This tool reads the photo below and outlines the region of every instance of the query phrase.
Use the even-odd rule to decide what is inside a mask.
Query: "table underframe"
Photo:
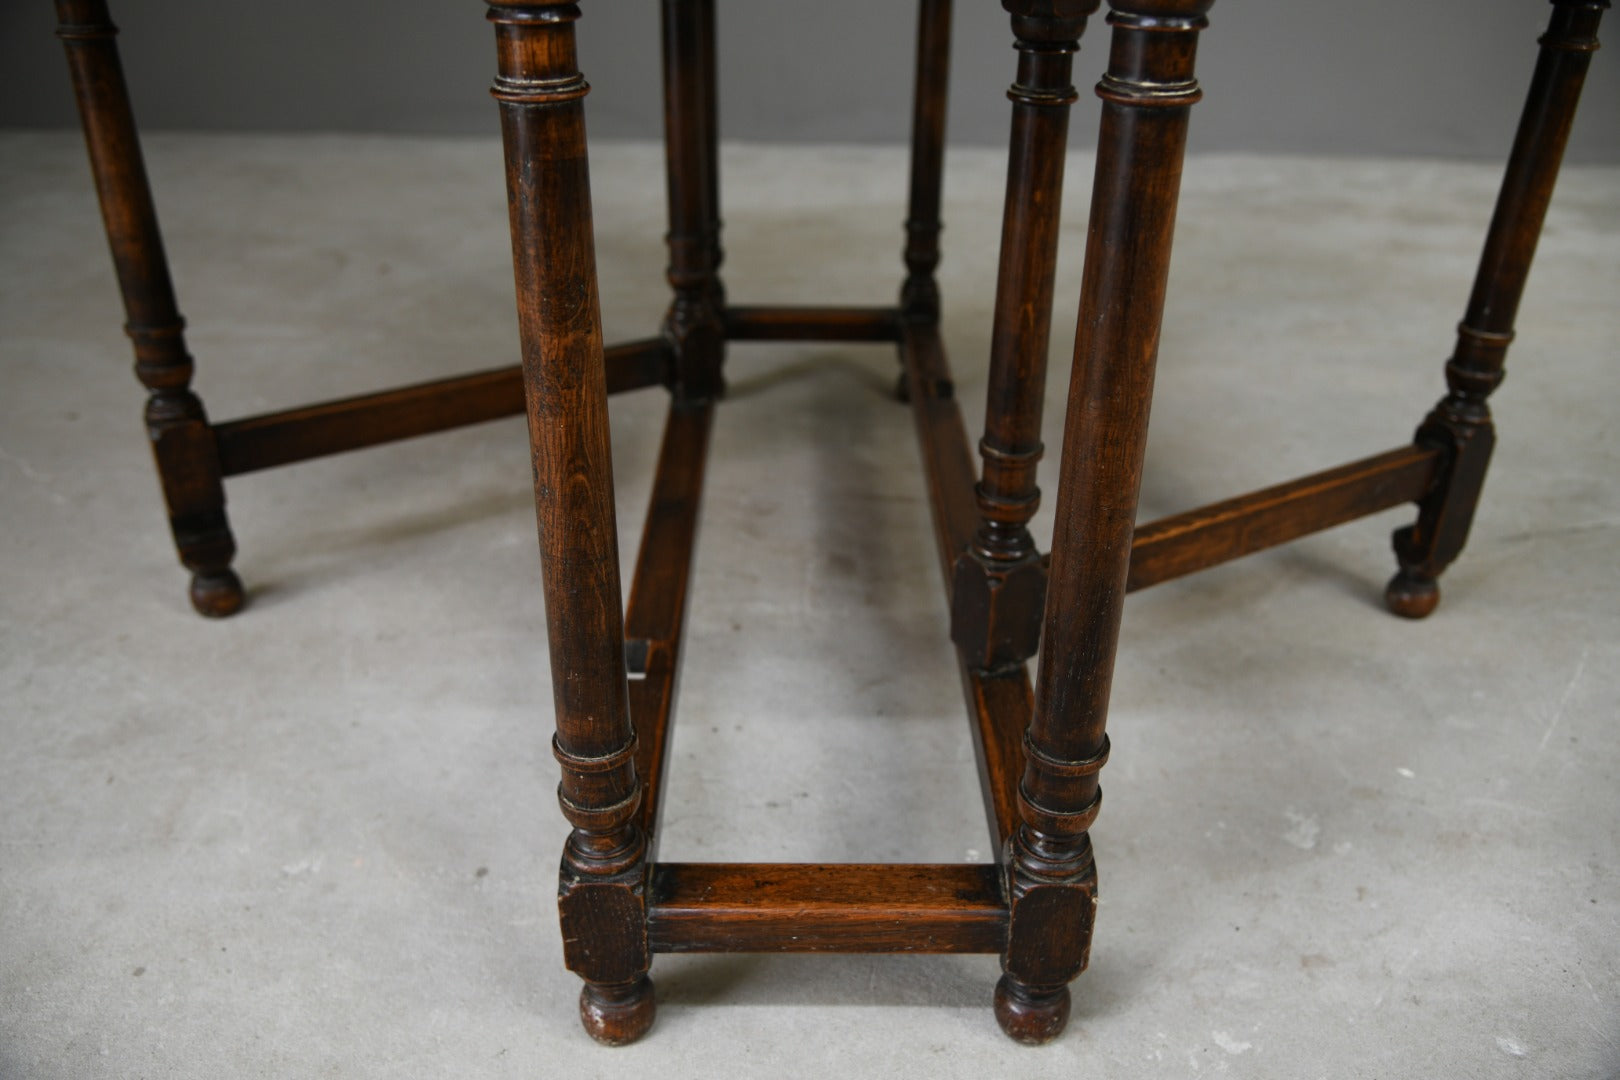
[[[59,20],[147,405],[145,418],[174,537],[198,612],[233,615],[245,601],[225,511],[224,478],[516,414],[528,416],[554,686],[560,803],[571,826],[558,889],[566,964],[585,980],[580,1009],[587,1031],[606,1043],[634,1041],[653,1023],[652,956],[660,952],[968,952],[1002,956],[995,1015],[1012,1038],[1043,1043],[1065,1027],[1071,980],[1086,967],[1096,906],[1096,872],[1088,830],[1100,808],[1107,703],[1125,594],[1409,502],[1418,517],[1394,535],[1399,569],[1385,595],[1395,613],[1420,619],[1436,607],[1439,576],[1464,546],[1495,439],[1487,398],[1501,380],[1513,324],[1607,0],[1555,0],[1472,292],[1446,371],[1447,391],[1406,446],[1138,527],[1135,516],[1189,111],[1202,94],[1194,76],[1195,45],[1214,0],[1110,0],[1110,56],[1100,84],[1102,118],[1050,554],[1030,536],[1051,319],[1073,56],[1098,0],[1005,0],[1018,52],[984,437],[971,444],[940,338],[937,284],[951,0],[920,0],[904,279],[893,307],[732,305],[722,284],[714,0],[662,0],[671,305],[656,336],[605,347],[599,312],[575,4],[491,0],[522,348],[521,365],[213,424],[189,384],[193,374],[105,0],[57,0]],[[944,589],[997,861],[985,864],[670,864],[656,860],[658,824],[709,437],[729,343],[767,340],[892,342],[922,451]],[[660,384],[671,398],[628,604],[621,593],[606,397]]]

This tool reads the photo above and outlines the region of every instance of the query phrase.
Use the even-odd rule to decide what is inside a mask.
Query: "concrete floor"
[[[1445,579],[1446,601],[1425,624],[1395,620],[1379,604],[1399,510],[1135,596],[1128,606],[1113,706],[1107,806],[1096,828],[1104,903],[1069,1033],[1036,1052],[1006,1042],[989,1011],[994,957],[660,957],[658,1023],[641,1045],[605,1051],[579,1029],[551,902],[561,841],[540,594],[522,423],[518,419],[230,481],[231,511],[252,606],[223,624],[188,611],[143,443],[116,293],[76,136],[0,137],[0,734],[0,1076],[887,1076],[1612,1077],[1620,1073],[1619,485],[1620,168],[1569,170],[1555,199],[1498,411],[1502,440],[1470,548]],[[662,851],[673,860],[982,861],[990,857],[945,622],[911,422],[887,396],[896,361],[886,348],[737,346],[714,444]],[[1434,398],[1495,190],[1494,166],[1329,159],[1197,158],[1188,163],[1142,511],[1155,517],[1402,444]],[[491,140],[157,136],[147,149],[204,399],[216,419],[500,364],[516,354],[499,147]],[[885,302],[897,288],[904,157],[893,149],[736,147],[726,150],[727,276],[734,299]],[[651,332],[664,303],[659,149],[620,143],[596,154],[598,235],[609,340]],[[947,186],[946,333],[972,430],[980,424],[1003,160],[982,150],[954,156]],[[650,390],[613,400],[622,552],[633,555],[660,427],[662,395]],[[1090,166],[1072,162],[1046,436],[1059,442]]]

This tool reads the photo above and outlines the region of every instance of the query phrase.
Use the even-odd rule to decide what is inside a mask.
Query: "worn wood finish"
[[[648,860],[655,858],[662,788],[668,759],[667,750],[677,690],[691,565],[696,542],[698,515],[712,419],[712,405],[705,402],[675,402],[668,414],[625,617],[625,628],[631,714],[637,737],[636,774],[642,783],[641,826],[648,839]]]
[[[978,669],[993,671],[1024,663],[1038,651],[1046,585],[1046,567],[1027,526],[1040,504],[1035,471],[1043,452],[1041,421],[1056,267],[1069,108],[1078,95],[1070,81],[1073,56],[1089,15],[1099,6],[1094,1],[1054,5],[1008,2],[1018,55],[1017,77],[1007,93],[1013,105],[983,438],[978,447],[984,464],[976,492],[980,520],[971,546],[956,559],[952,592],[952,639]]]
[[[1540,40],[1540,52],[1466,312],[1459,326],[1456,347],[1445,369],[1448,392],[1418,428],[1415,442],[1444,451],[1449,463],[1440,485],[1421,503],[1417,522],[1394,533],[1394,545],[1400,569],[1385,591],[1390,610],[1408,618],[1421,618],[1432,612],[1439,602],[1438,577],[1465,546],[1496,438],[1487,399],[1503,379],[1506,353],[1514,335],[1514,322],[1592,55],[1599,46],[1596,32],[1609,0],[1556,0],[1548,29]]]
[[[975,467],[961,410],[954,396],[954,385],[937,328],[926,324],[907,325],[902,355],[909,399],[917,431],[935,526],[936,542],[946,586],[948,603],[954,562],[970,541],[978,519],[973,497]]]
[[[996,953],[1004,947],[1007,915],[996,865],[820,864],[659,864],[653,865],[649,925],[655,952],[787,952]]]
[[[585,980],[580,1014],[591,1036],[608,1043],[630,1042],[648,1030],[654,1015],[646,921],[646,838],[640,826],[641,785],[635,770],[636,742],[629,711],[605,375],[587,164],[583,100],[589,89],[577,66],[574,25],[581,12],[575,4],[495,0],[487,13],[496,30],[497,73],[491,93],[500,104],[523,367],[557,728],[552,747],[563,772],[558,799],[573,829],[564,848],[559,889],[565,964]]]
[[[1024,767],[1024,735],[1034,711],[1034,691],[1027,664],[992,672],[979,671],[959,650],[958,661],[970,720],[990,836],[999,859],[1006,859],[1010,839],[1019,825],[1018,792]]]
[[[203,404],[190,387],[195,367],[183,337],[185,322],[179,312],[115,39],[117,33],[104,0],[57,0],[58,36],[64,45],[103,220],[127,319],[125,328],[134,345],[136,377],[148,391],[144,420],[180,561],[192,573],[189,594],[194,609],[208,617],[227,617],[242,608],[246,592],[230,564],[237,549],[226,518],[222,470]]]
[[[899,342],[904,334],[902,315],[897,309],[874,307],[817,307],[740,305],[728,307],[725,312],[725,333],[730,341],[840,341]]]
[[[1442,452],[1432,447],[1408,446],[1269,488],[1139,526],[1134,530],[1127,587],[1132,591],[1180,577],[1326,529],[1423,498],[1432,489],[1442,463]]]
[[[1097,92],[1104,102],[1055,515],[1055,530],[1034,714],[1026,740],[1026,765],[1018,796],[1021,823],[1012,840],[1009,862],[1010,932],[996,1010],[1005,1031],[1021,1041],[1043,1041],[1060,1031],[1067,1011],[1067,982],[1086,967],[1096,900],[1096,872],[1088,831],[1101,803],[1097,775],[1107,758],[1106,713],[1127,577],[1189,109],[1201,97],[1193,72],[1197,37],[1213,0],[1111,0],[1112,54]]]
[[[223,475],[231,476],[494,420],[524,413],[522,367],[512,366],[224,422],[213,426]],[[672,355],[664,338],[655,338],[605,349],[607,393],[613,394],[666,383]]]
[[[710,175],[717,167],[714,90],[714,0],[662,0],[663,88],[670,259],[667,274],[675,293],[663,327],[675,356],[673,389],[683,399],[708,400],[723,392],[722,370],[725,344],[723,293],[717,273],[720,257],[717,182]]]
[[[1449,390],[1412,445],[1140,526],[1134,524],[1188,111],[1199,96],[1192,61],[1211,0],[1110,0],[1111,58],[1098,92],[1104,103],[1050,563],[1042,563],[1029,536],[1055,257],[1071,55],[1097,0],[1005,0],[1019,51],[981,481],[938,330],[939,216],[951,2],[920,0],[904,286],[897,307],[728,306],[721,278],[714,0],[662,0],[672,303],[658,339],[602,347],[574,3],[491,0],[523,365],[210,425],[189,385],[192,372],[103,0],[58,0],[57,6],[148,408],[147,419],[182,560],[195,572],[193,600],[204,613],[226,614],[239,604],[221,477],[524,412],[528,419],[551,653],[562,810],[571,825],[558,884],[565,963],[584,978],[579,1011],[588,1032],[608,1044],[634,1041],[653,1023],[652,952],[997,952],[1004,972],[993,997],[997,1019],[1015,1040],[1040,1043],[1060,1033],[1070,1012],[1068,982],[1086,966],[1097,896],[1089,828],[1099,809],[1109,690],[1124,594],[1409,501],[1419,504],[1418,524],[1396,535],[1401,567],[1389,599],[1401,614],[1425,615],[1439,595],[1434,581],[1464,542],[1493,441],[1486,398],[1500,380],[1512,324],[1606,0],[1552,0],[1554,11],[1447,381]],[[919,441],[996,862],[988,865],[658,864],[653,861],[705,463],[727,339],[896,342]],[[661,382],[673,391],[628,608],[622,610],[606,395]],[[1044,637],[1034,684],[1024,660],[1035,651],[1033,609]]]

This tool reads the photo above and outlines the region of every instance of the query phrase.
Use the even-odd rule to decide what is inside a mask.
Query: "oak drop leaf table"
[[[1495,438],[1486,399],[1500,382],[1516,311],[1607,0],[1551,0],[1553,8],[1470,300],[1445,372],[1448,390],[1405,447],[1139,527],[1135,518],[1187,123],[1201,92],[1193,74],[1196,43],[1214,0],[1109,0],[1110,53],[1100,84],[1102,116],[1050,556],[1031,537],[1068,117],[1073,54],[1100,0],[1005,0],[1018,53],[984,433],[973,453],[941,344],[936,282],[951,0],[920,0],[904,284],[890,308],[762,307],[730,303],[720,276],[714,0],[662,0],[671,304],[657,337],[605,348],[599,313],[584,123],[585,82],[575,62],[575,3],[490,0],[522,349],[522,366],[215,424],[198,400],[105,0],[56,0],[60,23],[147,403],[146,423],[192,602],[203,615],[232,615],[244,602],[224,507],[224,477],[527,411],[553,673],[561,807],[570,824],[558,890],[566,964],[584,980],[580,1009],[587,1031],[608,1044],[638,1039],[654,1020],[650,962],[656,952],[963,952],[1001,955],[994,1013],[1009,1036],[1038,1044],[1061,1033],[1069,1014],[1069,982],[1086,967],[1098,893],[1089,829],[1101,806],[1098,775],[1109,755],[1105,719],[1124,596],[1136,590],[1404,503],[1416,504],[1417,521],[1394,534],[1399,569],[1385,594],[1394,613],[1420,619],[1438,604],[1438,577],[1463,549]],[[679,864],[655,859],[659,808],[706,451],[728,343],[765,340],[891,341],[922,449],[949,612],[998,860],[984,865]],[[628,607],[621,596],[607,407],[609,393],[662,384],[672,395]]]

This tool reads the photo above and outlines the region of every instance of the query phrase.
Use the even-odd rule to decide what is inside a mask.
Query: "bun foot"
[[[201,615],[212,618],[223,618],[236,614],[245,604],[245,593],[241,580],[235,572],[228,568],[216,574],[194,574],[189,589],[190,600],[195,610]]]
[[[1003,1031],[1015,1041],[1028,1045],[1041,1045],[1057,1037],[1065,1028],[1069,1017],[1071,997],[1067,985],[1051,990],[1035,990],[1003,975],[996,986],[994,1000],[995,1015]]]
[[[612,1046],[626,1045],[637,1040],[649,1030],[655,1018],[656,1008],[651,979],[644,976],[636,982],[618,985],[585,983],[579,1001],[581,1019],[585,1030],[598,1042]]]
[[[1385,598],[1388,609],[1398,616],[1410,619],[1421,619],[1432,613],[1440,601],[1440,592],[1437,581],[1402,570],[1386,586]]]

